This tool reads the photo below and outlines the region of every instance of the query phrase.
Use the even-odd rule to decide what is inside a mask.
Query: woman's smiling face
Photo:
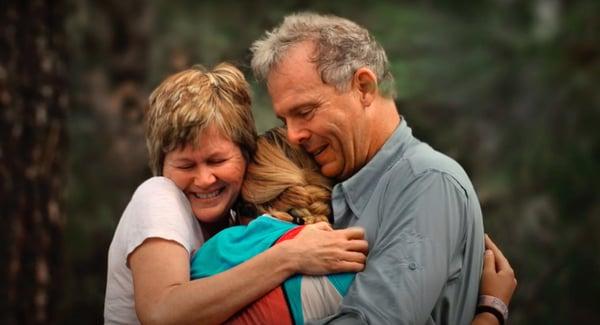
[[[167,153],[164,160],[163,175],[171,180],[183,191],[190,202],[194,215],[203,223],[211,223],[219,221],[226,217],[237,198],[242,184],[246,167],[246,161],[239,146],[223,135],[213,126],[209,126],[201,133],[196,147],[189,144],[182,148],[177,149]]]

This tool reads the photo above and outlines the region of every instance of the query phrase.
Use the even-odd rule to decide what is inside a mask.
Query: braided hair
[[[258,138],[256,151],[253,158],[248,166],[241,194],[244,201],[252,206],[258,214],[268,214],[282,220],[289,221],[299,224],[309,224],[322,221],[329,222],[332,214],[330,205],[332,184],[330,180],[320,174],[318,166],[300,148],[293,146],[287,141],[285,129],[280,127],[269,130]]]

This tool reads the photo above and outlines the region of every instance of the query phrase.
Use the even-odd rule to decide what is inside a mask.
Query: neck
[[[370,124],[372,135],[369,147],[367,161],[370,161],[377,153],[393,133],[400,123],[401,119],[393,99],[379,98],[378,97],[376,105],[377,109],[371,111],[371,118],[370,116],[371,126]]]

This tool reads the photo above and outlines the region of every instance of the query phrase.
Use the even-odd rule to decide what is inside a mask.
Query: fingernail
[[[491,250],[485,250],[485,255],[492,255],[493,254]]]

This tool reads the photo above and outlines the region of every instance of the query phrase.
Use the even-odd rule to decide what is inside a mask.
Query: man
[[[475,311],[484,248],[482,216],[476,194],[467,175],[457,163],[414,137],[404,118],[398,114],[394,101],[394,86],[385,52],[365,29],[350,21],[339,17],[305,13],[287,16],[282,24],[253,44],[252,68],[259,79],[265,78],[275,113],[286,124],[288,140],[303,147],[318,163],[324,175],[339,180],[331,195],[336,228],[359,226],[364,228],[370,249],[365,270],[357,275],[337,314],[323,321],[334,323],[409,324],[470,324]]]

